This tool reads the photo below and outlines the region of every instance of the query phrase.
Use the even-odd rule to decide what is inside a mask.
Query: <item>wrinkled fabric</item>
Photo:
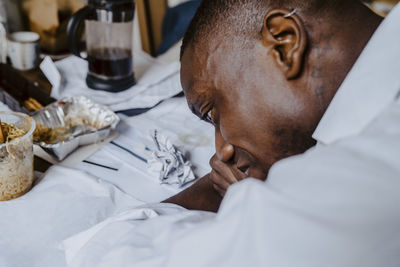
[[[28,193],[21,197],[10,201],[0,202],[0,266],[5,267],[27,266],[54,267],[66,266],[63,252],[60,246],[62,240],[85,230],[111,216],[133,206],[142,205],[143,203],[124,193],[113,185],[76,170],[55,166],[48,171],[42,180],[37,183]]]
[[[59,72],[60,72],[63,80],[60,86],[52,88],[51,96],[57,99],[79,95],[84,95],[94,100],[95,102],[107,105],[114,111],[119,111],[142,108],[150,108],[156,105],[163,100],[170,98],[180,93],[182,89],[180,82],[180,62],[162,63],[142,53],[137,52],[134,56],[134,69],[136,77],[138,80],[137,84],[127,90],[116,93],[90,89],[86,84],[86,77],[88,70],[87,62],[75,56],[72,56],[55,63]]]
[[[370,40],[344,81],[338,90],[313,135],[313,136],[320,144],[329,144],[348,136],[354,136],[360,133],[370,122],[374,118],[386,108],[398,95],[400,84],[400,54],[399,49],[400,37],[400,5],[397,5],[394,9],[381,24]]]

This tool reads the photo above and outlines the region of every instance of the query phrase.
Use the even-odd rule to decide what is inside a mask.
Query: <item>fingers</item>
[[[231,185],[245,178],[246,175],[237,169],[235,165],[229,164],[222,162],[215,154],[210,161],[210,166],[212,167],[212,171],[210,174],[210,178],[213,184],[215,190],[222,196],[224,196],[226,191],[229,187]]]
[[[219,164],[215,164],[212,166],[213,172],[214,172],[226,180],[227,183],[232,184],[233,184],[239,181],[238,180],[235,175],[231,167],[228,165],[221,163],[217,163]]]
[[[225,191],[226,191],[231,184],[233,184],[234,183],[229,183],[225,178],[225,177],[219,174],[213,170],[210,174],[210,178],[213,184],[217,186],[221,189]]]
[[[232,169],[231,165],[229,165],[219,160],[217,156],[215,155],[211,158],[210,163],[211,168],[212,166],[213,171],[217,173],[221,176],[230,184],[232,184],[238,182],[238,180],[235,176],[235,174]]]
[[[232,184],[242,180],[246,178],[246,174],[241,171],[237,168],[235,164],[229,164],[222,161],[216,156],[218,155],[214,155],[211,159],[209,163],[213,170],[215,171],[226,178],[230,184]]]

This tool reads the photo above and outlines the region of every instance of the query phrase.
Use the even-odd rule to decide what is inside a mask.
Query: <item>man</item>
[[[217,211],[221,198],[216,192],[223,195],[228,186],[246,177],[250,177],[265,180],[270,167],[278,160],[297,154],[302,153],[315,144],[312,134],[337,90],[368,41],[382,20],[359,1],[352,0],[326,1],[321,0],[297,1],[285,1],[261,0],[257,1],[204,1],[192,22],[183,42],[181,80],[190,107],[197,116],[215,125],[216,154],[211,160],[212,172],[191,188],[165,202],[177,203],[187,208]]]
[[[230,184],[247,177],[263,179],[268,172],[266,183],[249,178],[230,187],[217,214],[197,211],[189,211],[167,204],[136,209],[127,212],[87,232],[87,243],[72,243],[69,251],[76,252],[76,246],[85,248],[70,260],[78,266],[253,266],[304,266],[311,267],[398,266],[400,261],[400,214],[398,206],[400,202],[400,37],[400,5],[383,21],[357,1],[292,0],[205,0],[191,26],[183,46],[182,67],[182,83],[190,106],[197,115],[216,125],[216,156],[212,161],[213,171],[192,187],[169,201],[196,208],[200,207],[217,208],[214,187],[223,193]],[[305,153],[273,163],[281,158],[299,153],[313,145],[311,134],[316,127],[313,137],[320,143]]]
[[[235,152],[233,163],[226,162],[227,156],[219,157],[227,166],[259,166],[253,163],[241,164],[243,149],[256,159],[263,159],[269,169],[269,155],[257,156],[261,152],[280,153],[275,158],[296,153],[296,142],[290,142],[294,136],[317,128],[313,135],[319,144],[302,155],[277,162],[269,172],[266,183],[260,183],[250,179],[232,187],[225,198],[218,214],[214,220],[205,220],[168,241],[172,247],[165,253],[165,266],[398,266],[400,261],[400,214],[398,206],[400,199],[400,22],[400,6],[396,7],[383,22],[357,1],[312,1],[209,1],[202,6],[214,7],[223,2],[227,5],[226,12],[236,10],[237,14],[223,14],[221,19],[208,9],[202,10],[203,21],[197,25],[197,37],[184,49],[182,63],[182,80],[189,103],[201,116],[212,107],[212,112],[206,117],[216,124],[217,153],[228,152],[220,149],[226,147]],[[252,39],[248,35],[245,44],[255,44],[239,49],[228,41],[229,37],[238,42],[253,21],[258,21],[262,31]],[[207,38],[200,34],[212,18],[221,26]],[[236,175],[211,179],[223,190],[236,179]],[[278,147],[287,149],[274,150],[273,133],[277,132],[284,138]],[[253,7],[253,15],[239,21],[238,14],[247,12]],[[255,135],[262,124],[265,134]],[[195,98],[206,92],[212,100],[205,96]],[[235,6],[234,2],[241,2],[242,8]],[[222,70],[229,79],[222,79]],[[234,132],[238,125],[243,132]],[[285,122],[294,126],[284,128]],[[227,24],[230,30],[221,31]],[[264,110],[258,116],[255,110]],[[173,227],[166,227],[166,231],[171,231]],[[218,32],[224,35],[218,39]],[[176,222],[170,226],[180,225]]]

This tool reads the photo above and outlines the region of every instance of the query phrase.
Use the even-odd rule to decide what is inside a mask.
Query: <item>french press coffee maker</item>
[[[83,58],[88,61],[89,69],[86,80],[88,87],[98,90],[102,90],[112,92],[117,92],[125,90],[135,84],[133,69],[132,44],[133,22],[135,6],[134,0],[88,0],[88,5],[83,8],[73,15],[69,22],[67,30],[68,44],[72,53],[81,57],[81,39],[78,33],[83,20],[85,23],[87,57]]]

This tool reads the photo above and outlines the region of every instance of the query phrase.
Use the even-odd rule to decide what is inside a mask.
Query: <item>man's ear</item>
[[[308,43],[304,24],[294,11],[291,11],[283,9],[276,9],[267,13],[264,19],[264,23],[262,31],[262,39],[264,46],[271,48],[272,55],[275,61],[286,77],[288,79],[295,79],[301,72],[303,67],[306,48]]]

